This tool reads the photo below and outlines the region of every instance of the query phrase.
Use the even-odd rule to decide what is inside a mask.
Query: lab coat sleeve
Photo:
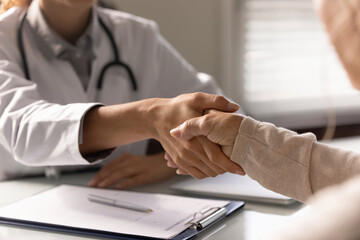
[[[41,99],[37,91],[36,84],[23,78],[23,73],[17,62],[19,62],[17,51],[13,44],[2,39],[0,49],[0,143],[4,149],[13,156],[15,160],[25,165],[34,166],[67,165],[90,164],[81,155],[78,148],[80,123],[83,116],[87,110],[97,105],[96,103],[60,105],[47,102]]]

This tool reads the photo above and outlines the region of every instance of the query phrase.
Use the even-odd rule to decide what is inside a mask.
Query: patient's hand
[[[230,158],[238,131],[240,125],[243,118],[242,116],[236,114],[219,112],[217,111],[210,111],[210,113],[201,117],[191,119],[186,121],[181,125],[171,131],[171,135],[182,140],[185,142],[191,139],[196,136],[205,136],[211,141],[221,146],[223,152]],[[176,164],[174,164],[169,156],[165,157],[169,161],[168,165],[176,168]],[[236,172],[239,174],[244,174],[244,170]]]
[[[202,93],[194,93],[192,94],[184,94],[172,99],[158,99],[153,105],[149,107],[150,116],[152,116],[153,128],[158,131],[154,138],[160,142],[165,150],[172,159],[174,163],[193,177],[200,179],[211,176],[212,177],[228,172],[236,173],[238,171],[242,170],[239,165],[229,160],[222,151],[220,147],[203,136],[195,137],[190,140],[182,142],[170,135],[170,130],[189,119],[202,116],[207,109],[216,109],[222,111],[234,112],[238,109],[237,105],[229,102],[225,97]]]
[[[360,0],[314,0],[317,12],[324,23],[331,40],[347,72],[354,87],[360,90],[360,59],[358,56],[360,52]]]
[[[174,175],[175,175],[175,170],[168,167],[164,158],[164,153],[156,154],[155,155],[143,156],[129,154],[125,154],[103,166],[93,179],[90,181],[89,186],[94,187],[101,187],[105,188],[109,187],[113,187],[120,189],[128,188],[151,183],[159,182],[168,179]]]

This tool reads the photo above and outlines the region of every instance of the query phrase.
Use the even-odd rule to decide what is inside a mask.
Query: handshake
[[[190,175],[198,179],[209,177],[213,177],[228,172],[242,175],[246,175],[241,166],[230,160],[233,148],[243,116],[241,116],[233,113],[240,108],[235,104],[230,102],[221,96],[202,93],[195,93],[191,94],[184,94],[170,100],[160,108],[158,110],[161,121],[155,124],[156,129],[160,129],[157,140],[159,140],[166,151],[165,158],[169,167],[177,168],[177,174],[183,174]],[[166,110],[163,109],[166,105]]]
[[[168,134],[177,140],[175,149],[165,144],[160,140],[166,152],[165,158],[168,160],[168,166],[178,168],[177,174],[189,174],[197,178],[201,178],[229,172],[240,174],[245,174],[244,170],[238,165],[230,160],[236,157],[232,150],[235,143],[239,127],[243,119],[243,116],[232,114],[239,108],[228,102],[225,98],[218,96],[197,93],[194,95],[188,95],[188,97],[198,97],[206,105],[201,105],[201,101],[194,101],[193,104],[198,104],[197,108],[203,110],[201,116],[193,116],[187,119],[174,128],[170,129]],[[360,90],[360,62],[358,55],[360,48],[360,0],[314,0],[316,10],[326,29],[338,55],[353,85],[356,89]]]

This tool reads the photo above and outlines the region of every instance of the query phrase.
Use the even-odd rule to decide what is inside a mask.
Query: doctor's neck
[[[63,38],[70,43],[74,45],[85,30],[88,24],[91,14],[92,5],[94,4],[94,0],[54,0],[40,0],[39,2],[41,10],[48,23],[53,29],[56,32]]]

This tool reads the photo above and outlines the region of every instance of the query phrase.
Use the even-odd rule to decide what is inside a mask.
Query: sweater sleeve
[[[314,135],[310,134],[297,135],[296,133],[282,128],[277,128],[272,124],[259,122],[249,117],[245,117],[240,126],[231,157],[232,160],[242,166],[247,174],[253,179],[257,181],[265,187],[271,190],[298,200],[303,201],[313,193],[309,181],[309,170],[311,150],[314,142],[316,139]]]
[[[312,188],[314,192],[316,192],[328,186],[338,184],[347,181],[348,179],[360,174],[360,153],[339,149],[325,144],[319,143],[315,143],[312,150],[310,167],[309,176],[311,183]]]
[[[315,192],[327,186],[339,183],[355,175],[360,173],[360,154],[339,149],[317,142],[315,137],[312,133],[301,134],[282,128],[278,128],[272,124],[263,122],[259,122],[249,117],[245,117],[240,126],[231,157],[231,159],[241,165],[249,176],[265,187],[271,190],[291,197],[300,201],[304,201]]]

